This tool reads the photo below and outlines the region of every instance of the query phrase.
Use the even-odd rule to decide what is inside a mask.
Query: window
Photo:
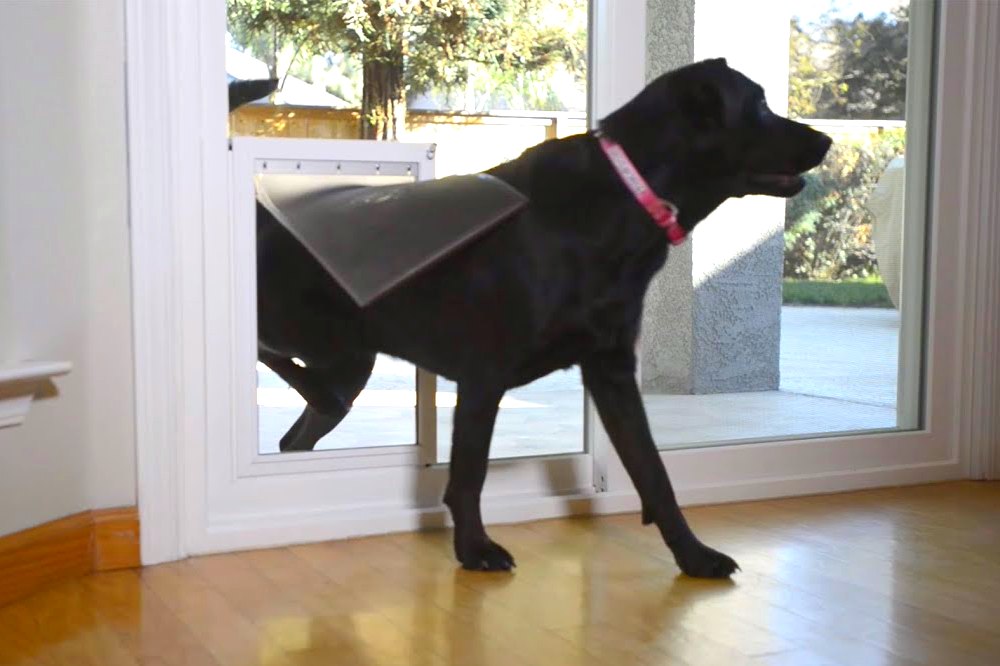
[[[675,254],[649,294],[642,351],[642,387],[658,443],[664,448],[919,427],[919,417],[924,205],[906,206],[905,202],[922,202],[927,164],[919,158],[926,146],[931,96],[907,95],[909,81],[928,72],[931,47],[911,26],[909,2],[895,0],[815,1],[795,4],[792,16],[785,4],[754,5],[737,21],[720,0],[698,0],[695,27],[695,57],[727,55],[729,64],[764,84],[771,107],[831,135],[835,143],[823,165],[809,174],[806,190],[786,202],[762,197],[729,201],[697,228],[690,246]],[[736,26],[757,36],[751,41],[732,33]],[[918,157],[906,162],[911,146]]]
[[[477,172],[517,156],[525,149],[546,140],[587,130],[589,3],[585,0],[535,0],[513,3],[459,1],[411,4],[408,8],[382,12],[383,2],[363,2],[364,12],[355,16],[341,3],[264,3],[257,0],[227,0],[226,68],[229,80],[278,79],[275,93],[238,108],[230,117],[230,136],[287,139],[366,139],[435,144],[435,177]],[[422,444],[433,449],[434,462],[448,461],[456,387],[450,381],[420,382],[414,365],[381,354],[349,414],[315,445],[321,451]],[[491,456],[502,458],[584,452],[584,394],[578,370],[555,374],[510,392],[501,404]],[[278,453],[280,439],[296,424],[309,424],[304,400],[264,362],[257,361],[258,447],[261,454]],[[423,430],[433,441],[420,441],[417,416],[425,391],[433,391],[431,404],[437,406],[436,432]]]

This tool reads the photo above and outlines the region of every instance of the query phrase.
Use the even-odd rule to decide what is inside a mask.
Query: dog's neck
[[[708,179],[704,178],[704,164],[693,165],[691,150],[681,145],[657,146],[639,142],[637,138],[626,132],[621,133],[621,139],[603,129],[599,131],[607,134],[620,144],[650,188],[658,196],[673,203],[678,211],[678,222],[688,233],[714,209],[726,199],[734,195],[726,182],[717,178]],[[608,167],[605,178],[616,181],[616,185],[620,187],[620,178],[613,168]],[[602,153],[595,133],[591,133],[595,153]],[[606,162],[606,158],[601,154],[600,158]]]
[[[625,143],[612,136],[610,138],[620,145],[643,179],[656,196],[672,203],[678,211],[678,217],[683,227],[689,231],[694,225],[688,225],[690,218],[685,210],[682,182],[683,166],[683,155],[678,153],[675,160],[655,159],[649,150]],[[609,163],[606,178],[618,189],[621,185],[621,177]],[[599,145],[599,136],[604,130],[600,130],[591,134],[595,148],[600,160],[608,162]]]
[[[623,147],[612,139],[598,132],[597,139],[604,154],[621,181],[629,191],[637,203],[642,206],[655,224],[663,230],[672,245],[678,245],[684,241],[687,231],[678,222],[676,205],[656,192],[630,159]]]

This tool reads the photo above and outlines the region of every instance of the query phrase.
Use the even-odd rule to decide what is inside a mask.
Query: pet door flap
[[[424,269],[432,265],[509,217],[527,204],[527,199],[518,191],[499,179],[485,174],[454,176],[436,180],[369,186],[345,182],[342,177],[314,174],[259,174],[254,178],[258,200],[316,259],[358,304],[363,307]]]

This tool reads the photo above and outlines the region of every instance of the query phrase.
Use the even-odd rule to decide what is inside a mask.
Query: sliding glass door
[[[765,87],[770,107],[829,134],[835,142],[824,163],[808,175],[805,191],[788,201],[758,197],[729,201],[702,223],[651,288],[642,344],[642,388],[659,446],[665,449],[870,432],[917,430],[921,425],[920,412],[930,121],[934,100],[929,84],[933,63],[933,9],[927,2],[887,0],[748,4],[743,10],[721,0],[696,0],[695,59],[720,55]]]

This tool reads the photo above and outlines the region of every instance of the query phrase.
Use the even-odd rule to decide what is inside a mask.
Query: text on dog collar
[[[677,217],[677,206],[658,197],[649,186],[627,155],[621,145],[603,135],[598,135],[600,146],[618,175],[637,201],[649,214],[657,225],[664,229],[671,244],[678,245],[684,241],[687,232],[679,223]]]

